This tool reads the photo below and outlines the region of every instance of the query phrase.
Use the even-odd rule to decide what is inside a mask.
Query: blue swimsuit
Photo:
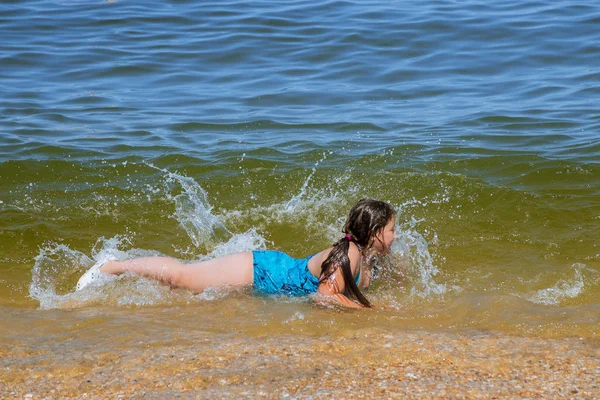
[[[314,255],[301,259],[296,259],[280,251],[258,250],[253,252],[254,283],[253,286],[256,291],[266,294],[281,294],[291,296],[301,296],[316,292],[319,284],[319,279],[312,275],[308,268],[308,262]],[[355,280],[358,281],[360,274]]]

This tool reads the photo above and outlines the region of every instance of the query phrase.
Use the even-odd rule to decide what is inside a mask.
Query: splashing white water
[[[299,191],[288,200],[263,206],[259,205],[243,211],[231,210],[224,215],[229,226],[241,223],[249,223],[260,229],[271,224],[291,225],[296,226],[301,225],[311,232],[312,237],[323,237],[331,243],[339,239],[345,216],[338,217],[335,223],[331,223],[331,216],[339,214],[340,210],[340,204],[344,204],[344,198],[351,196],[359,192],[359,187],[347,184],[350,177],[345,175],[332,179],[329,185],[323,188],[313,187],[312,181],[321,162],[326,159],[329,153],[323,153],[323,157],[317,161],[309,174],[305,179]]]
[[[441,284],[436,282],[434,277],[439,274],[439,269],[434,265],[427,240],[414,228],[417,221],[413,220],[406,227],[402,228],[397,228],[397,238],[392,247],[392,252],[406,260],[407,277],[414,285],[411,289],[411,296],[417,296],[422,298],[426,298],[432,295],[438,295],[443,294],[447,291],[446,284]]]
[[[110,239],[100,238],[91,251],[91,257],[62,244],[51,244],[41,249],[32,271],[33,278],[29,288],[30,296],[40,302],[40,309],[75,308],[91,304],[135,305],[140,306],[169,303],[175,298],[182,295],[157,282],[128,273],[118,276],[102,274],[82,290],[75,292],[75,282],[84,271],[95,265],[100,265],[110,260],[124,260],[142,257],[161,256],[160,252],[135,248],[126,250],[122,248],[132,245],[126,237],[116,236]],[[244,233],[233,235],[229,241],[220,244],[209,254],[199,258],[209,259],[241,251],[248,251],[266,248],[266,240],[253,229]],[[225,296],[226,292],[214,289],[194,297],[199,300],[214,300]]]
[[[181,188],[182,192],[174,196],[168,194],[167,197],[175,202],[175,210],[174,217],[185,231],[194,245],[198,248],[210,242],[227,240],[231,238],[232,234],[223,224],[219,218],[212,213],[213,207],[209,204],[207,193],[194,179],[148,164],[151,167],[163,172],[166,176],[166,183],[168,187],[175,183]]]
[[[304,182],[298,194],[297,194],[284,204],[283,210],[288,213],[295,212],[301,203],[305,201],[307,196],[308,189],[311,181],[316,172],[319,165],[322,162],[327,158],[328,154],[332,154],[334,152],[324,152],[322,158],[316,162],[312,169],[310,173]]]
[[[241,234],[234,234],[228,242],[219,245],[209,254],[200,259],[210,259],[224,256],[235,253],[255,250],[262,249],[266,249],[266,240],[255,229],[251,229],[246,232]]]
[[[33,278],[30,287],[30,296],[39,301],[41,309],[77,307],[90,302],[104,301],[115,302],[119,305],[144,305],[164,302],[169,295],[160,284],[143,279],[131,279],[132,274],[125,274],[118,277],[100,273],[100,278],[90,283],[84,290],[74,292],[74,282],[85,271],[94,265],[100,265],[110,260],[120,260],[163,255],[156,251],[126,248],[131,246],[131,241],[126,237],[118,235],[110,239],[99,238],[91,251],[91,257],[61,244],[50,244],[41,249],[32,271]],[[165,186],[168,190],[166,197],[174,201],[175,205],[174,218],[184,229],[195,246],[199,247],[209,242],[214,245],[211,253],[199,258],[209,259],[237,252],[266,248],[266,240],[253,228],[244,233],[235,235],[226,229],[218,217],[212,214],[212,208],[208,202],[206,192],[191,178],[152,166],[166,175]],[[171,195],[175,183],[180,193]]]
[[[539,290],[534,294],[529,297],[530,301],[537,304],[552,305],[556,305],[565,300],[575,298],[583,292],[585,287],[585,281],[583,272],[585,265],[576,263],[572,266],[574,275],[566,279],[560,279],[551,287]]]
[[[132,255],[117,248],[124,242],[128,242],[127,238],[116,236],[110,239],[99,238],[91,252],[91,257],[81,252],[74,250],[63,244],[50,244],[41,249],[32,270],[32,280],[29,290],[30,296],[40,302],[40,308],[44,309],[72,307],[91,299],[85,292],[73,292],[75,288],[74,281],[86,270],[96,264],[102,264],[111,259],[123,259]],[[94,287],[99,286],[112,277],[104,275],[90,286]]]
[[[53,244],[41,249],[39,254],[35,258],[35,263],[32,269],[32,281],[29,288],[30,296],[40,302],[40,308],[44,309],[49,308],[54,308],[57,301],[65,296],[63,293],[68,293],[64,286],[66,281],[73,275],[80,273],[94,264],[93,260],[84,254],[73,250],[62,244]]]

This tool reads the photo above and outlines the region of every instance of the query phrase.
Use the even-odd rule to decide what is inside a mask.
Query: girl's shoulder
[[[334,247],[329,247],[311,256],[309,256],[308,267],[312,274],[318,277],[321,275],[321,265],[326,259],[333,248]]]
[[[333,249],[333,245],[315,254],[309,258],[308,267],[312,274],[316,276],[321,276],[321,267],[322,263],[326,260],[330,253]],[[362,262],[363,255],[358,246],[354,243],[350,242],[348,253],[348,258],[349,256],[351,270],[353,274],[356,274],[357,269],[359,269]]]
[[[348,255],[352,257],[352,256],[356,256],[357,257],[362,255],[361,250],[354,242],[350,242],[349,244]]]

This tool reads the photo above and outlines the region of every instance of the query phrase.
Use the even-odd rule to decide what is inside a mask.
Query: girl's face
[[[395,216],[393,216],[388,222],[385,227],[380,230],[375,236],[373,243],[373,247],[378,253],[383,254],[387,254],[391,251],[391,246],[396,237],[395,220]]]

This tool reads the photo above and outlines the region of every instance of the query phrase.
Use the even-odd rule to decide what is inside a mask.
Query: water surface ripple
[[[221,139],[210,147],[232,147],[226,140],[241,133],[260,131],[256,141],[292,130],[291,134],[278,145],[284,146],[292,137],[321,145],[321,137],[338,136],[338,128],[343,125],[345,138],[354,138],[361,132],[384,132],[383,140],[365,140],[362,144],[373,151],[411,141],[425,144],[427,149],[471,147],[471,141],[482,145],[472,151],[522,150],[548,158],[587,163],[598,161],[599,95],[597,61],[600,57],[599,7],[572,1],[553,3],[503,1],[495,4],[436,2],[415,5],[404,2],[293,2],[282,5],[269,2],[124,2],[29,2],[6,3],[0,11],[0,30],[4,39],[0,45],[2,136],[0,160],[31,157],[31,150],[51,144],[70,149],[101,149],[106,143],[143,145],[152,157],[155,153],[142,132],[151,132],[158,150],[197,155],[203,136],[218,133]],[[170,138],[182,132],[198,138],[193,145]],[[38,151],[36,158],[52,158],[54,154]],[[29,151],[20,155],[17,145],[28,144]],[[108,151],[109,158],[123,155]],[[564,154],[572,146],[577,153]]]

